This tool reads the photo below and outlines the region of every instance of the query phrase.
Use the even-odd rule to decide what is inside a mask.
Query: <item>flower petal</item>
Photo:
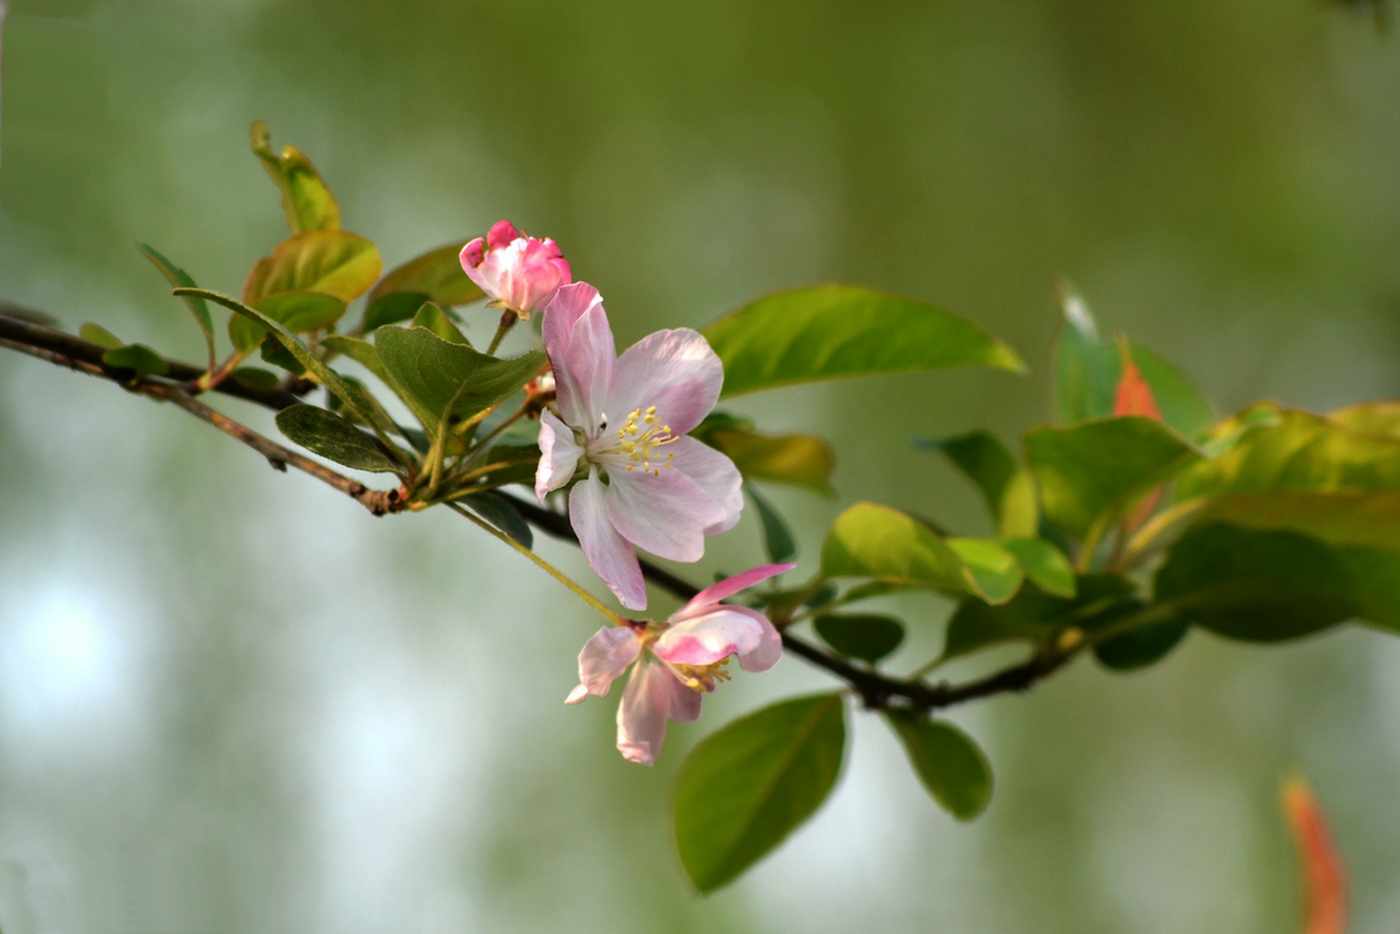
[[[633,610],[644,609],[647,601],[644,581],[636,555],[631,546],[612,524],[605,501],[606,489],[594,470],[590,476],[573,487],[569,496],[570,521],[589,564],[624,606]]]
[[[560,287],[545,308],[543,341],[555,373],[557,404],[565,422],[584,431],[591,437],[596,433],[613,379],[616,346],[598,291],[586,282],[580,282]]]
[[[685,562],[697,561],[704,553],[704,529],[726,518],[724,512],[695,481],[678,470],[664,469],[655,474],[614,469],[609,472],[610,482],[606,489],[607,514],[611,523],[623,537],[634,544],[663,558]]]
[[[704,337],[694,330],[683,328],[654,332],[628,348],[618,360],[615,381],[606,404],[620,416],[635,410],[656,406],[659,420],[670,427],[673,434],[682,435],[694,428],[714,407],[718,400],[724,374],[721,362]]]
[[[542,455],[536,473],[535,487],[538,499],[543,502],[545,494],[566,484],[574,475],[583,449],[575,443],[572,430],[549,411],[545,410],[541,414],[538,444]]]
[[[713,664],[733,654],[739,654],[741,666],[748,670],[761,671],[773,666],[781,654],[781,637],[763,614],[749,608],[733,606],[716,606],[706,612],[683,620],[669,627],[658,639],[653,647],[654,653],[666,662],[679,665],[702,666]]]
[[[689,436],[680,438],[667,447],[673,456],[672,467],[690,477],[721,510],[720,516],[704,528],[703,533],[707,538],[729,530],[738,522],[744,505],[741,474],[728,456]]]
[[[608,694],[612,683],[636,660],[641,651],[641,642],[635,631],[626,626],[604,626],[586,642],[578,657],[580,683],[569,696],[565,703],[577,703],[589,695],[604,697]]]
[[[797,565],[790,563],[760,566],[721,581],[703,590],[686,603],[684,607],[670,618],[672,622],[678,622],[696,615],[702,610],[756,584],[792,569]]]
[[[653,764],[664,739],[667,718],[672,709],[674,692],[677,688],[692,694],[664,666],[643,658],[634,669],[624,692],[617,714],[617,747],[626,760],[646,765]]]

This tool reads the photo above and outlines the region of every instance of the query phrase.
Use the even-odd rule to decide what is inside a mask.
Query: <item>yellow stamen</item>
[[[627,465],[628,472],[638,468],[659,477],[661,469],[671,467],[675,455],[670,452],[658,453],[656,449],[676,441],[678,436],[673,435],[669,425],[660,424],[656,415],[656,406],[650,406],[644,411],[639,408],[629,414],[623,426],[617,430],[618,447],[633,463]]]

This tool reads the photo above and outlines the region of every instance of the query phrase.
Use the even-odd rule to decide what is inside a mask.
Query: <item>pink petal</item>
[[[538,443],[541,453],[541,458],[536,472],[535,487],[538,499],[542,503],[547,492],[560,488],[571,480],[576,470],[583,449],[575,443],[572,430],[549,411],[545,410],[541,415]]]
[[[652,765],[663,743],[667,718],[682,722],[691,722],[699,716],[701,695],[681,684],[665,666],[643,659],[633,671],[618,710],[617,748],[627,760],[646,765]]]
[[[667,715],[671,706],[670,685],[677,683],[673,675],[662,666],[643,660],[634,669],[624,692],[617,714],[617,747],[626,760],[652,766],[664,740]]]
[[[486,238],[488,246],[492,249],[498,249],[506,246],[521,236],[509,221],[504,219],[495,223],[490,229]]]
[[[464,270],[469,276],[473,276],[473,270],[482,263],[484,251],[482,238],[478,237],[467,243],[459,254],[459,259]]]
[[[723,380],[723,365],[703,336],[691,329],[662,330],[647,336],[626,350],[618,360],[616,379],[606,404],[619,410],[624,414],[656,405],[658,418],[678,436],[689,432],[713,409],[718,400]]]
[[[606,493],[607,514],[611,523],[623,537],[634,544],[663,558],[686,562],[697,561],[704,553],[704,529],[726,517],[723,511],[690,477],[675,469],[660,469],[658,476],[642,471],[631,472],[615,467],[609,470],[609,483]]]
[[[721,510],[720,516],[704,529],[703,534],[708,537],[727,531],[737,524],[744,506],[741,475],[729,457],[692,437],[681,437],[667,447],[669,452],[675,455],[672,469],[679,470],[695,482]]]
[[[760,566],[721,581],[703,590],[694,597],[679,611],[671,617],[671,621],[675,622],[692,617],[702,610],[756,584],[792,569],[797,565],[790,563]]]
[[[717,606],[702,614],[688,618],[669,627],[655,643],[653,650],[658,657],[670,663],[679,665],[702,666],[713,664],[733,654],[739,654],[741,665],[747,670],[762,671],[772,666],[781,654],[781,637],[763,614],[745,607]]]
[[[573,488],[569,496],[570,521],[589,564],[624,606],[633,610],[645,609],[647,600],[644,581],[638,560],[632,547],[612,525],[605,502],[606,489],[595,471]]]
[[[641,642],[635,631],[626,626],[605,626],[587,641],[578,658],[580,683],[569,696],[565,703],[577,703],[589,695],[604,697],[609,693],[611,685],[637,658],[641,650]]]

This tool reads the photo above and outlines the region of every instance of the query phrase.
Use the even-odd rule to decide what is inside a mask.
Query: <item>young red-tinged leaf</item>
[[[1118,343],[1120,362],[1120,376],[1115,391],[1113,414],[1117,416],[1135,415],[1160,420],[1162,416],[1151,389],[1134,361],[1132,351],[1126,339],[1120,336]],[[1164,491],[1163,487],[1157,487],[1148,493],[1142,500],[1123,520],[1122,528],[1125,535],[1140,527],[1156,510],[1162,499]]]
[[[1298,852],[1301,873],[1303,912],[1304,916],[1301,934],[1345,934],[1347,913],[1346,875],[1343,861],[1333,842],[1326,818],[1312,790],[1300,776],[1289,776],[1284,782],[1281,797],[1281,806]]]
[[[281,242],[272,253],[255,264],[244,284],[242,299],[244,304],[256,307],[263,298],[280,292],[311,292],[329,294],[348,304],[375,284],[382,268],[378,250],[374,243],[360,236],[339,230],[311,230],[293,236]]]
[[[371,303],[394,293],[421,293],[428,297],[424,298],[442,306],[464,305],[483,300],[487,296],[466,275],[458,258],[465,239],[429,251],[391,270],[375,286],[368,297]],[[375,325],[366,325],[366,330],[372,330]]]
[[[252,150],[262,163],[269,176],[279,188],[281,202],[290,230],[294,234],[315,230],[338,230],[340,226],[340,211],[332,193],[308,158],[293,146],[285,146],[280,156],[272,151],[267,126],[258,120],[251,127]]]
[[[842,763],[845,741],[844,711],[841,694],[823,694],[783,701],[730,723],[698,744],[683,765],[675,794],[674,827],[681,861],[690,880],[703,893],[709,893],[732,881],[778,845],[813,814],[833,789]]]
[[[922,713],[900,708],[889,708],[884,711],[885,718],[903,745],[918,778],[937,803],[959,820],[972,820],[986,808],[992,792],[992,778],[990,766],[981,750],[971,738],[947,722],[935,720]]]
[[[812,381],[958,366],[985,366],[1019,371],[1025,368],[1016,353],[971,321],[929,304],[860,287],[825,285],[776,293],[757,300],[718,319],[702,331],[725,366],[724,396]]]

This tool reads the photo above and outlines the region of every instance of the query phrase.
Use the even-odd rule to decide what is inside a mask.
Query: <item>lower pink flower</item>
[[[567,696],[566,703],[578,703],[590,695],[606,697],[613,683],[629,666],[633,666],[618,712],[617,746],[626,760],[651,766],[660,750],[668,721],[691,722],[699,716],[702,696],[731,677],[725,667],[730,656],[737,655],[740,667],[750,672],[770,669],[781,656],[781,636],[769,620],[757,610],[720,603],[739,591],[791,569],[792,563],[762,566],[724,580],[698,594],[662,624],[640,621],[600,629],[585,645],[579,656],[580,684]]]

